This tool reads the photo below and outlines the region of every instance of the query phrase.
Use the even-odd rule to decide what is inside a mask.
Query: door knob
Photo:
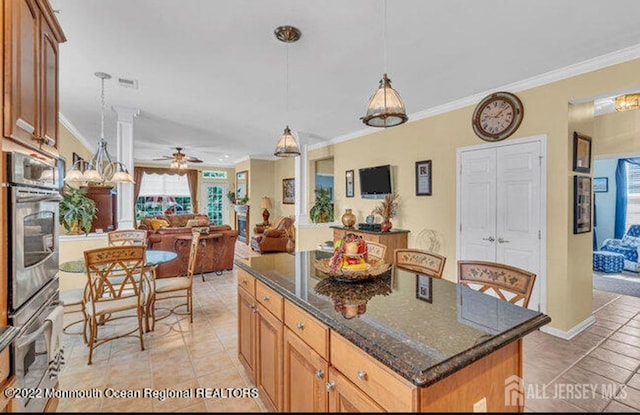
[[[491,237],[486,238],[482,238],[482,240],[485,240],[490,242],[494,242],[495,240],[494,238],[490,236]]]
[[[511,241],[507,240],[503,239],[504,238],[499,237],[498,240],[499,243],[508,243]]]

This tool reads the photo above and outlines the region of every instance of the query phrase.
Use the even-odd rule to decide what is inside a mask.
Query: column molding
[[[117,161],[122,162],[132,176],[134,168],[133,146],[134,134],[134,118],[139,115],[140,110],[136,108],[117,106],[113,106],[112,109],[117,115],[116,157]],[[118,217],[118,229],[130,229],[134,228],[135,209],[134,192],[134,187],[132,183],[119,183],[117,187],[118,209],[117,213]]]

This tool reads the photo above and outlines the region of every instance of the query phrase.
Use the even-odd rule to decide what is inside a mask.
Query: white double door
[[[538,310],[540,306],[543,281],[541,258],[543,215],[542,172],[542,143],[538,140],[527,140],[523,143],[498,145],[487,148],[473,148],[459,151],[459,196],[458,200],[459,230],[458,259],[491,261],[514,266],[533,272],[537,277],[528,308]]]

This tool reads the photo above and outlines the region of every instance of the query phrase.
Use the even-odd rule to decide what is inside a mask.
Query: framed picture
[[[416,274],[416,298],[427,302],[432,304],[432,278],[425,276]]]
[[[345,189],[346,197],[354,197],[354,170],[347,170],[345,173]]]
[[[591,187],[591,177],[574,175],[574,234],[585,233],[591,231],[592,192]]]
[[[416,196],[427,195],[432,195],[432,160],[427,160],[425,161],[419,161],[415,163],[416,189]]]
[[[88,162],[78,155],[77,153],[73,152],[72,155],[72,166],[76,164],[77,161],[78,163],[78,169],[82,172],[84,172],[87,167],[88,163]]]
[[[604,192],[608,192],[608,178],[606,177],[597,177],[593,178],[593,189],[594,193]]]
[[[287,178],[282,180],[283,184],[283,189],[282,204],[295,204],[295,178]]]
[[[591,137],[574,131],[573,156],[573,171],[579,172],[590,173],[591,161]]]

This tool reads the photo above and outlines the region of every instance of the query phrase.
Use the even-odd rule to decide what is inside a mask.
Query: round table
[[[156,266],[173,260],[177,258],[177,253],[172,251],[147,249],[145,252],[145,266]],[[85,260],[74,260],[61,263],[58,270],[72,273],[86,273]]]

